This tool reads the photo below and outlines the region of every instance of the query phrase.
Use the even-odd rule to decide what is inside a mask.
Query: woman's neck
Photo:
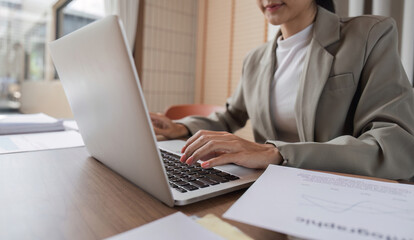
[[[286,39],[292,36],[301,31],[314,22],[316,15],[317,11],[317,7],[313,6],[309,11],[306,11],[301,14],[292,20],[285,23],[281,24],[281,30],[283,38],[284,39]]]

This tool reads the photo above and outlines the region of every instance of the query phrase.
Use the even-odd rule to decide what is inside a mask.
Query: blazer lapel
[[[315,116],[320,96],[330,74],[332,64],[334,57],[327,51],[325,47],[339,40],[340,36],[339,27],[339,20],[337,16],[321,8],[318,8],[318,13],[314,25],[314,29],[313,38],[310,44],[307,54],[303,71],[302,72],[295,108],[296,112],[296,119],[300,141],[314,141],[314,136]]]
[[[277,134],[271,117],[270,104],[270,97],[271,85],[274,75],[276,68],[276,55],[277,39],[281,34],[280,30],[266,51],[266,55],[260,62],[261,66],[263,70],[263,81],[260,92],[263,94],[260,99],[264,99],[263,104],[263,109],[261,113],[262,118],[262,122],[264,125],[265,129],[271,129],[272,135],[270,139],[277,139]]]
[[[303,71],[297,96],[295,110],[296,108],[296,119],[300,141],[314,141],[314,135],[315,115],[320,95],[329,76],[330,70],[334,57],[330,54],[314,40],[311,40],[310,46]]]

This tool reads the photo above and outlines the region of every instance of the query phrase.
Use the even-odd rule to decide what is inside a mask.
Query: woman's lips
[[[265,9],[270,12],[274,12],[281,8],[284,4],[285,3],[281,3],[279,4],[270,4],[265,6]]]

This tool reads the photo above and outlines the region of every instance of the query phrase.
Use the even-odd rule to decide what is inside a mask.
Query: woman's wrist
[[[268,149],[268,151],[267,151],[269,155],[268,158],[270,162],[268,163],[271,164],[279,165],[283,163],[283,158],[279,151],[279,150],[275,145],[271,144],[267,143],[269,144],[264,144]]]

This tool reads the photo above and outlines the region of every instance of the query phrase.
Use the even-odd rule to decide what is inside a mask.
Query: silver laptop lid
[[[91,155],[138,186],[169,206],[173,206],[174,202],[158,149],[138,77],[121,22],[116,16],[108,16],[66,36],[53,42],[49,46],[53,60],[86,146]]]

